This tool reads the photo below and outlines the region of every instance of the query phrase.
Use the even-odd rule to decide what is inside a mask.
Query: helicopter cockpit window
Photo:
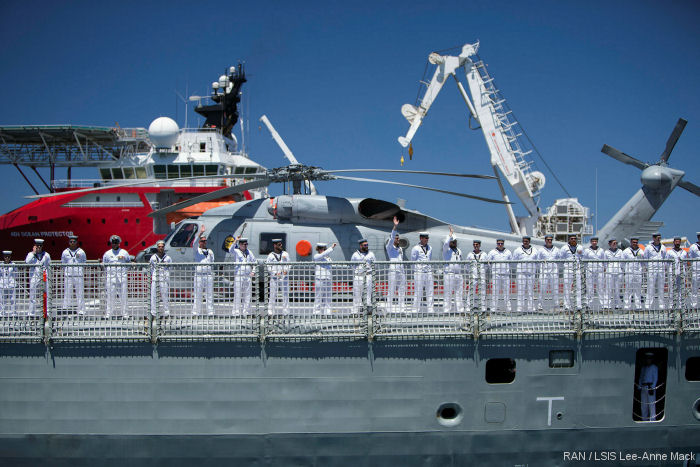
[[[187,247],[191,246],[194,239],[194,237],[198,230],[197,224],[191,223],[186,223],[174,234],[170,243],[170,247]]]
[[[266,255],[273,251],[273,245],[271,240],[277,238],[281,238],[283,243],[283,248],[287,249],[286,248],[286,234],[282,233],[271,233],[261,233],[259,240],[259,254],[263,254]]]

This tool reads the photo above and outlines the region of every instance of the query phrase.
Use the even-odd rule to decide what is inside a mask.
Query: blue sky
[[[185,109],[174,93],[203,94],[224,69],[242,59],[246,64],[249,81],[244,87],[244,116],[252,122],[247,140],[250,156],[268,168],[286,164],[281,152],[257,118],[266,113],[301,162],[326,168],[398,168],[402,150],[396,139],[409,127],[399,110],[403,103],[414,103],[429,52],[481,40],[480,55],[531,139],[570,193],[591,208],[600,227],[640,188],[639,172],[600,153],[604,142],[644,161],[656,162],[679,116],[689,121],[669,161],[671,166],[686,171],[686,179],[700,185],[700,72],[700,3],[695,1],[539,2],[279,2],[26,2],[3,2],[0,8],[1,67],[0,72],[0,125],[31,124],[60,124],[146,127],[157,116],[170,116],[183,126]],[[453,82],[447,83],[414,140],[415,156],[404,168],[491,174],[489,155],[480,132],[467,129],[467,111]],[[339,181],[317,184],[323,194],[407,199],[407,206],[455,224],[506,230],[508,226],[503,207],[415,190]],[[654,219],[664,221],[663,236],[679,234],[693,238],[700,225],[700,198],[677,188]],[[498,186],[492,181],[446,180],[442,178],[386,176],[392,179],[498,198]],[[32,192],[12,166],[5,166],[1,212],[19,207]],[[540,205],[543,209],[565,194],[537,157],[534,165],[548,177]],[[198,120],[189,107],[190,127]],[[95,172],[90,168],[83,176],[92,178]]]

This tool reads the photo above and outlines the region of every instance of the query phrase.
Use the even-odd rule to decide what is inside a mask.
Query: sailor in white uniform
[[[493,286],[492,291],[492,301],[491,310],[494,311],[498,309],[498,304],[502,299],[505,303],[505,310],[511,312],[511,301],[510,297],[511,289],[510,261],[512,260],[512,254],[509,250],[505,249],[505,240],[501,238],[496,240],[496,248],[490,251],[487,259],[493,262],[491,266]]]
[[[688,256],[687,252],[681,248],[681,237],[676,236],[673,240],[673,248],[667,250],[666,254],[668,259],[673,259],[674,261],[670,268],[669,274],[672,300],[672,305],[674,309],[679,309],[683,306],[683,301],[682,297],[683,293],[683,268],[682,263],[687,260]]]
[[[624,309],[629,310],[632,306],[636,309],[641,309],[641,298],[642,278],[643,266],[640,260],[643,259],[643,250],[638,245],[638,238],[634,237],[630,239],[630,247],[626,248],[623,253],[623,259],[628,260],[624,263],[625,275]]]
[[[656,233],[652,235],[652,242],[648,244],[644,252],[644,259],[653,260],[647,263],[647,284],[646,307],[647,310],[651,309],[654,299],[657,299],[658,308],[664,310],[666,303],[664,295],[665,273],[666,265],[662,262],[666,257],[666,249],[661,243],[661,233]]]
[[[567,261],[563,266],[563,283],[564,307],[567,311],[572,309],[572,298],[571,300],[572,288],[575,296],[576,308],[581,310],[581,280],[580,261],[582,257],[583,251],[582,247],[577,244],[577,237],[569,234],[568,243],[559,250],[558,259]]]
[[[289,281],[290,259],[289,255],[283,248],[283,240],[280,238],[275,238],[271,240],[273,247],[273,251],[268,254],[266,261],[266,267],[268,271],[270,279],[269,302],[268,314],[273,315],[279,307],[278,302],[278,296],[282,296],[282,313],[285,315],[289,314]]]
[[[251,310],[252,290],[252,279],[255,275],[256,261],[254,254],[248,248],[248,239],[239,236],[229,250],[235,264],[234,269],[234,302],[233,315],[237,316],[241,314],[245,315],[249,315]]]
[[[427,309],[430,314],[434,312],[433,300],[434,286],[433,282],[432,267],[429,263],[432,258],[432,247],[428,244],[429,238],[429,232],[421,232],[419,235],[419,244],[413,247],[410,258],[414,263],[413,267],[414,275],[414,291],[413,312],[417,313],[420,309],[423,296],[425,295],[427,305]]]
[[[3,262],[0,266],[0,311],[2,316],[15,316],[15,303],[17,279],[17,268],[14,262],[11,261],[12,251],[8,250],[4,250],[2,253],[3,257]]]
[[[333,243],[329,249],[326,243],[317,243],[316,248],[317,253],[312,257],[316,264],[315,271],[315,293],[314,314],[319,314],[323,313],[327,315],[331,314],[332,269],[330,256],[337,244]]]
[[[485,313],[487,307],[486,300],[486,268],[484,263],[487,257],[487,253],[481,250],[481,240],[473,240],[473,251],[468,253],[466,258],[469,263],[470,268],[469,291],[467,298],[467,309],[477,309]]]
[[[71,266],[64,267],[64,287],[63,308],[69,310],[74,291],[76,296],[78,314],[81,315],[85,314],[84,297],[84,266],[76,266],[79,264],[85,264],[87,260],[85,252],[78,245],[78,237],[73,235],[69,237],[69,246],[62,252],[61,259],[62,264]]]
[[[211,264],[214,262],[214,255],[213,251],[207,248],[207,238],[205,234],[205,227],[203,224],[199,236],[193,243],[193,254],[194,262],[199,264],[195,266],[194,283],[194,299],[192,311],[192,315],[198,315],[201,309],[203,292],[206,299],[207,315],[214,315],[213,298],[213,272]]]
[[[43,251],[44,239],[35,239],[32,251],[28,253],[25,262],[35,266],[31,268],[30,277],[30,284],[29,293],[30,305],[29,312],[30,316],[37,316],[37,301],[41,302],[40,308],[43,308],[43,293],[45,289],[45,284],[44,275],[46,274],[46,281],[49,281],[48,277],[51,259],[49,254]]]
[[[604,289],[604,271],[605,251],[598,246],[598,237],[590,237],[590,246],[584,249],[583,254],[583,259],[586,260],[585,266],[586,274],[586,299],[588,307],[599,309],[603,303]],[[597,306],[593,303],[597,297]]]
[[[376,260],[374,253],[369,251],[368,240],[363,238],[358,241],[359,248],[351,255],[351,261],[359,263],[354,269],[353,288],[353,313],[360,313],[363,305],[363,296],[364,298],[364,304],[368,307],[371,303],[371,299],[373,287],[372,278],[372,265]]]
[[[558,264],[554,262],[557,258],[559,253],[559,249],[553,246],[553,235],[545,235],[545,245],[537,250],[535,254],[535,259],[539,264],[539,284],[540,292],[538,308],[550,311],[559,307],[559,283]]]
[[[656,421],[656,391],[658,384],[658,368],[653,362],[653,352],[646,352],[644,365],[640,368],[638,386],[640,393],[640,399],[641,417],[642,421]]]
[[[522,244],[513,250],[512,259],[519,262],[516,266],[517,306],[517,312],[527,311],[531,312],[535,311],[534,302],[534,295],[536,266],[534,259],[536,255],[536,251],[531,244],[531,236],[522,236]]]
[[[120,248],[121,238],[113,234],[110,238],[111,249],[105,252],[102,258],[102,262],[105,266],[106,274],[106,283],[107,303],[105,316],[109,318],[114,311],[115,302],[118,296],[121,303],[121,315],[125,318],[130,317],[127,310],[128,304],[128,298],[127,267],[116,265],[129,263],[131,261],[130,256],[126,250]]]
[[[444,275],[444,312],[456,312],[463,313],[465,310],[465,303],[463,298],[464,284],[464,268],[462,252],[457,246],[458,240],[453,231],[452,225],[449,227],[449,233],[444,240],[442,248],[443,260],[449,263],[445,266]]]
[[[389,270],[387,304],[387,309],[391,311],[403,311],[405,305],[406,283],[406,275],[403,263],[403,249],[400,245],[400,237],[397,230],[399,221],[396,215],[393,219],[394,225],[385,248],[390,263]],[[397,295],[398,289],[398,302],[394,306],[394,299]]]
[[[687,258],[693,260],[690,267],[691,281],[691,287],[689,297],[689,303],[691,308],[698,308],[698,297],[700,290],[700,232],[697,232],[697,242],[691,245],[688,251]]]
[[[156,244],[157,252],[151,256],[149,261],[150,265],[151,281],[151,314],[156,317],[157,311],[157,301],[158,289],[160,292],[161,302],[164,317],[170,314],[169,298],[170,278],[170,269],[167,265],[172,264],[172,259],[165,251],[165,241],[159,240]]]
[[[603,307],[607,309],[619,309],[621,306],[621,289],[623,274],[620,261],[624,258],[623,249],[618,248],[618,243],[616,239],[608,240],[609,248],[605,253],[606,265],[606,283],[603,298]]]

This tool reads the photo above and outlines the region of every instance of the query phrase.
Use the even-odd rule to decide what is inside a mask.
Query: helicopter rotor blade
[[[661,156],[660,161],[663,162],[667,162],[671,152],[675,146],[687,123],[687,121],[682,118],[679,118],[668,140],[664,151]]]
[[[602,147],[601,152],[621,162],[638,168],[642,170],[650,166],[648,164],[643,162],[616,149],[606,144]]]
[[[244,183],[230,187],[225,188],[204,194],[166,207],[152,212],[147,216],[151,217],[155,217],[163,215],[203,202],[220,198],[252,189],[268,186],[271,182],[268,177],[260,180]]]
[[[700,196],[700,187],[688,181],[682,180],[677,184],[677,185],[698,196]]]
[[[120,184],[106,185],[97,187],[73,190],[26,196],[27,199],[37,199],[54,197],[69,194],[87,193],[112,189],[117,188],[145,185],[154,185],[158,183],[169,183],[181,181],[222,178],[243,178],[252,179],[256,178],[267,177],[267,173],[257,173],[255,174],[227,174],[221,175],[199,176],[165,179],[149,179]]]
[[[371,179],[355,177],[337,176],[338,179],[348,180],[353,181],[368,182],[388,184],[410,187],[431,191],[443,193],[478,200],[498,204],[513,204],[502,200],[493,199],[456,192],[434,188],[417,185],[384,180]]]
[[[355,172],[374,172],[397,173],[423,174],[469,178],[486,179],[495,179],[496,176],[475,174],[464,174],[440,172],[408,170],[396,169],[341,169],[339,170],[325,170],[330,173]]]

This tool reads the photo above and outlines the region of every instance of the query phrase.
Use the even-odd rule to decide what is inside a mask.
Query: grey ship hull
[[[573,465],[564,452],[580,451],[587,455],[692,452],[700,447],[700,422],[692,407],[700,395],[700,383],[685,380],[685,361],[699,352],[700,339],[697,335],[649,334],[609,335],[507,337],[471,339],[410,339],[377,341],[187,342],[151,344],[97,343],[57,344],[49,348],[40,344],[0,344],[0,456],[4,465],[219,465],[232,459],[236,465]],[[668,350],[667,386],[664,419],[653,423],[637,423],[632,418],[636,351],[641,348],[664,348]],[[516,377],[512,384],[487,384],[484,365],[491,358],[513,358],[517,364]],[[435,414],[444,402],[461,405],[462,419],[453,426],[442,426]],[[576,362],[572,368],[549,368],[550,350],[574,350]],[[552,402],[552,409],[537,397],[564,397]]]

